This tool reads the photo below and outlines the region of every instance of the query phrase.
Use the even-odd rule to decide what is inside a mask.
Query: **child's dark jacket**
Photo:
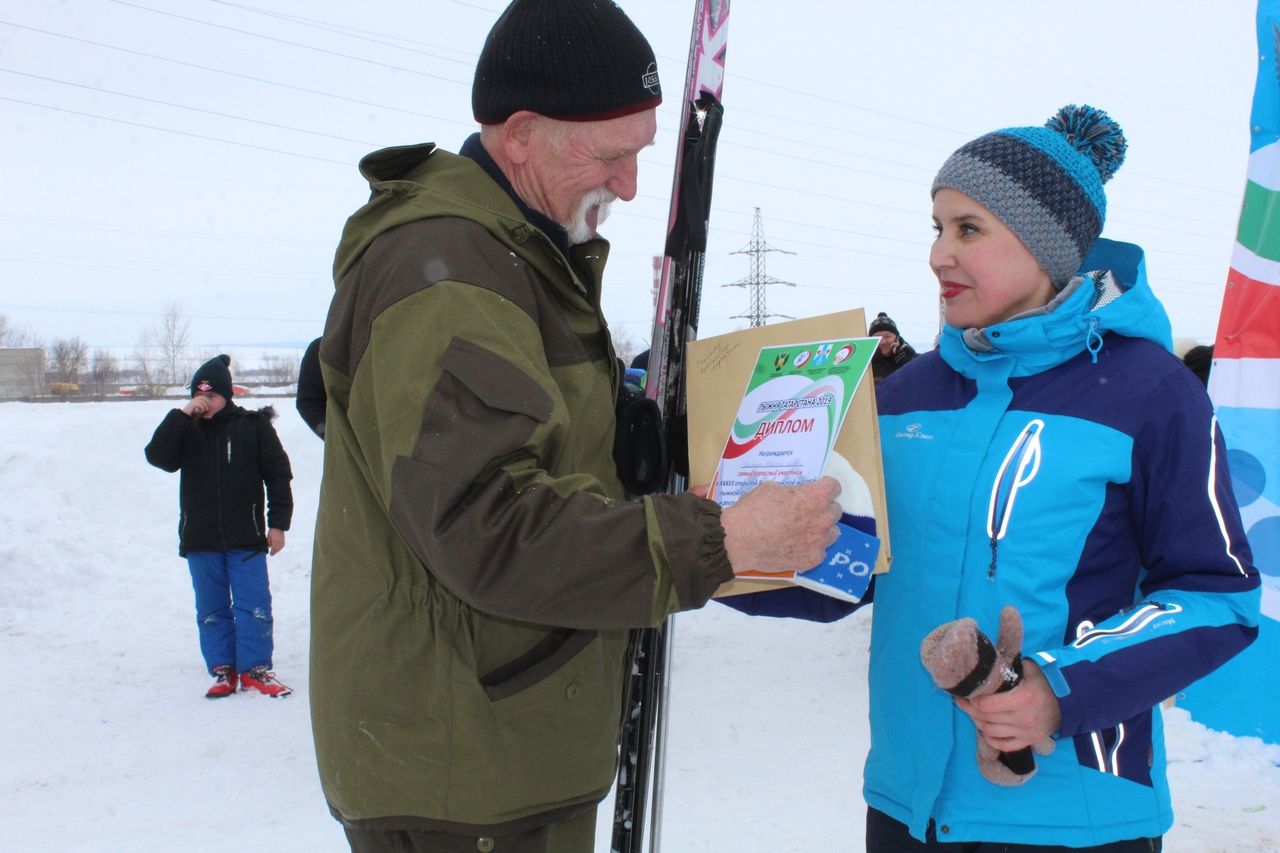
[[[267,550],[266,533],[269,528],[289,529],[293,507],[290,483],[292,476],[289,460],[270,421],[273,414],[269,408],[252,412],[229,402],[226,408],[209,420],[194,418],[177,409],[171,410],[159,425],[144,452],[149,463],[168,472],[181,471],[180,490],[179,555],[195,551]]]

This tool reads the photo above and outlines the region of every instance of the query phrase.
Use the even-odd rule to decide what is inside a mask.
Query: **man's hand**
[[[285,548],[285,531],[276,528],[272,528],[268,530],[267,538],[268,550],[269,554],[273,556]]]
[[[841,488],[833,478],[824,477],[813,482],[796,486],[784,486],[771,482],[763,482],[722,512],[721,522],[725,532],[725,549],[736,575],[747,571],[776,572],[808,570],[821,562],[827,549],[839,538],[836,526],[842,512],[835,499]]]
[[[998,751],[1011,752],[1043,742],[1060,729],[1062,713],[1057,698],[1037,664],[1032,660],[1023,658],[1023,680],[1011,690],[967,699],[956,698],[957,705],[971,717],[984,740]]]

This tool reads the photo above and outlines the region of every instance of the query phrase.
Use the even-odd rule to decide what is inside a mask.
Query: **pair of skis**
[[[709,218],[715,150],[723,113],[721,102],[730,0],[695,0],[695,7],[666,240],[650,346],[646,395],[657,402],[668,425],[685,413],[685,344],[696,338]],[[613,853],[641,853],[647,828],[652,852],[660,845],[663,754],[668,686],[667,673],[673,634],[673,623],[669,617],[660,627],[634,632],[632,642],[632,671],[621,737],[612,844]],[[673,472],[667,488],[673,495],[684,490],[683,478]]]

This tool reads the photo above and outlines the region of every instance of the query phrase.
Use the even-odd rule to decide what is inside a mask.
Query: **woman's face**
[[[930,252],[930,265],[939,280],[946,324],[960,328],[985,328],[1025,311],[1044,306],[1056,295],[1048,276],[1018,237],[985,207],[959,191],[944,188],[938,191],[933,200],[933,222],[937,235]]]

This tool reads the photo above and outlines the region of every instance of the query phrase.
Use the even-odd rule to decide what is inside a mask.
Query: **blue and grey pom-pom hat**
[[[1067,105],[1041,127],[1006,128],[983,135],[957,149],[943,165],[932,183],[931,196],[944,187],[960,191],[988,209],[1018,236],[1059,290],[1074,276],[1102,230],[1107,209],[1103,185],[1123,163],[1127,144],[1120,126],[1103,111],[1089,106]]]

